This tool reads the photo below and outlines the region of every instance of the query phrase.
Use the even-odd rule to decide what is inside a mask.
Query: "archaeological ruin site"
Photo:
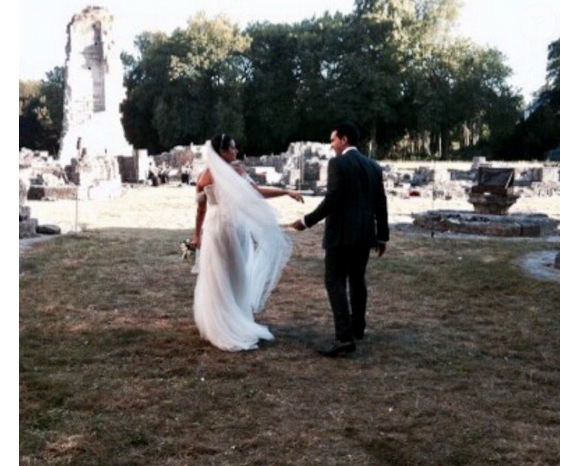
[[[125,139],[119,107],[126,96],[120,52],[115,43],[115,26],[113,17],[104,7],[88,7],[73,17],[67,27],[63,129],[59,154],[20,149],[20,238],[34,236],[40,229],[27,202],[66,200],[78,202],[102,199],[115,199],[123,203],[123,193],[127,188],[193,185],[203,168],[202,145],[179,146],[159,154],[149,154],[146,150],[132,147]],[[439,160],[412,162],[381,161],[385,190],[390,201],[412,202],[415,198],[437,200],[439,209],[413,212],[413,224],[418,231],[484,235],[503,237],[538,237],[558,233],[559,221],[541,212],[510,214],[510,208],[523,198],[560,197],[559,162],[512,162],[488,161],[479,155],[470,162],[447,162]],[[292,188],[308,195],[321,196],[325,194],[328,161],[334,156],[329,144],[317,142],[293,142],[284,153],[246,157],[244,162],[251,177],[259,184]],[[442,201],[468,201],[472,208],[466,210],[440,209]]]

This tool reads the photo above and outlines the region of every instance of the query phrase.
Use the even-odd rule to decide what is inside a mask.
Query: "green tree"
[[[290,141],[301,140],[328,141],[331,125],[342,120],[352,120],[362,128],[365,139],[375,141],[396,126],[396,106],[399,100],[397,69],[392,50],[386,38],[390,29],[383,24],[372,23],[352,15],[345,16],[338,14],[328,14],[292,25],[254,24],[247,30],[254,40],[247,56],[250,66],[245,91],[245,120],[253,151],[259,153],[284,150]]]
[[[560,109],[560,39],[559,39],[549,44],[548,49],[548,61],[547,68],[546,83],[544,87],[541,91],[541,99],[548,102],[554,112],[559,113]]]
[[[297,26],[256,23],[247,27],[246,32],[252,39],[251,47],[246,51],[243,96],[243,115],[247,137],[247,150],[253,154],[262,154],[270,152],[280,152],[286,149],[292,137],[296,136],[299,112],[296,99],[299,83],[299,71],[297,67],[297,57],[299,45]]]
[[[156,151],[191,142],[203,143],[213,132],[230,131],[243,137],[244,133],[240,107],[241,103],[241,55],[249,46],[249,37],[240,32],[239,28],[224,16],[208,19],[202,13],[189,20],[186,29],[178,29],[170,35],[145,33],[137,37],[136,44],[140,54],[138,58],[125,55],[124,60],[127,71],[126,82],[129,96],[123,106],[123,121],[128,139],[134,145]]]
[[[444,136],[451,130],[446,109],[452,104],[453,94],[449,88],[454,71],[450,59],[454,51],[448,47],[448,35],[459,13],[461,2],[457,0],[356,0],[355,5],[355,14],[362,26],[371,32],[366,35],[373,38],[367,48],[373,51],[380,46],[386,52],[379,56],[363,57],[378,69],[368,71],[371,76],[381,76],[379,70],[384,70],[384,75],[378,82],[391,84],[382,88],[378,101],[382,103],[382,108],[377,110],[380,117],[370,124],[371,131],[378,127],[377,144],[383,153],[387,151],[406,134],[416,135],[427,131],[436,137]]]
[[[546,84],[537,91],[535,100],[529,107],[529,111],[517,121],[505,135],[492,146],[497,156],[507,159],[543,159],[546,151],[560,146],[560,59],[559,55],[560,39],[550,44],[548,48]]]
[[[19,144],[20,148],[25,147],[35,150],[46,150],[53,154],[57,154],[59,149],[59,142],[62,130],[64,95],[64,67],[56,67],[47,73],[45,79],[39,81],[19,81]]]
[[[157,152],[177,144],[203,141],[215,132],[230,132],[253,155],[284,151],[289,142],[300,140],[327,141],[331,125],[342,120],[351,120],[361,128],[363,139],[361,148],[372,155],[384,155],[406,138],[425,137],[432,142],[431,153],[440,149],[444,157],[450,154],[452,143],[467,128],[472,135],[466,143],[472,145],[479,139],[489,144],[505,139],[516,121],[521,98],[505,83],[510,72],[501,53],[454,37],[450,34],[461,6],[460,0],[357,0],[352,15],[327,14],[291,25],[255,23],[242,32],[224,16],[210,20],[200,14],[172,35],[144,33],[137,38],[138,57],[126,56],[128,99],[123,105],[123,120],[128,138],[132,144]]]
[[[392,31],[392,39],[396,44],[401,55],[410,58],[414,55],[420,54],[425,45],[436,43],[447,37],[454,25],[459,15],[463,2],[462,0],[355,0],[355,15],[366,19],[372,22],[385,23],[389,24]]]
[[[397,41],[394,37],[396,28],[391,21],[378,21],[354,15],[346,20],[343,40],[335,44],[337,56],[343,59],[339,81],[340,100],[344,105],[343,110],[361,128],[364,150],[372,156],[379,150],[384,152],[398,139],[403,135],[404,130],[401,112],[404,96],[402,92],[402,63]]]
[[[35,81],[19,80],[19,115],[22,115],[26,108],[29,104],[32,99],[39,97],[40,91],[41,81]]]
[[[558,147],[560,142],[559,137],[560,124],[559,117],[549,105],[542,105],[526,119],[522,117],[513,128],[511,135],[503,140],[494,148],[494,152],[497,157],[507,160],[542,160],[545,156],[546,151]]]

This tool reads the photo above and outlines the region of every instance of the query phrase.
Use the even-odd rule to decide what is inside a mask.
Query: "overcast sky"
[[[476,43],[490,45],[498,48],[506,55],[508,64],[515,72],[509,83],[521,89],[528,103],[532,95],[544,82],[548,44],[560,36],[560,8],[558,0],[466,0],[458,25],[458,34],[472,38]],[[107,7],[115,17],[118,43],[121,49],[129,52],[133,51],[133,41],[136,35],[146,30],[161,30],[169,33],[180,27],[184,27],[189,17],[202,10],[210,16],[223,12],[242,27],[253,21],[294,22],[320,15],[325,11],[349,13],[352,9],[354,0],[213,0],[206,2],[191,0],[174,0],[163,2],[156,0],[102,0],[94,4]],[[20,0],[19,5],[19,77],[23,79],[40,79],[55,66],[65,64],[66,27],[72,16],[89,4],[86,0]]]

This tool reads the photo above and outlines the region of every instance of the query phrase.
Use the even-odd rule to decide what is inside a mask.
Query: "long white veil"
[[[247,180],[242,177],[214,151],[210,141],[207,141],[202,151],[213,179],[214,187],[219,204],[220,215],[224,216],[234,225],[239,226],[239,232],[252,238],[246,242],[248,248],[246,268],[250,293],[249,297],[252,311],[257,314],[262,311],[268,298],[278,282],[291,253],[291,241],[282,231],[278,223],[275,211],[270,205],[251,185]]]

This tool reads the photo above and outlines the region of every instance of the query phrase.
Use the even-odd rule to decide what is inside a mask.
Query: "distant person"
[[[159,184],[159,172],[158,168],[152,160],[149,165],[148,178],[148,180],[151,180],[152,186],[157,187]]]
[[[190,170],[189,165],[183,165],[181,169],[181,183],[184,184],[189,185],[191,173],[191,168]]]
[[[160,168],[159,173],[159,179],[161,184],[164,184],[168,182],[168,178],[169,168],[166,163],[167,162],[163,162]]]

